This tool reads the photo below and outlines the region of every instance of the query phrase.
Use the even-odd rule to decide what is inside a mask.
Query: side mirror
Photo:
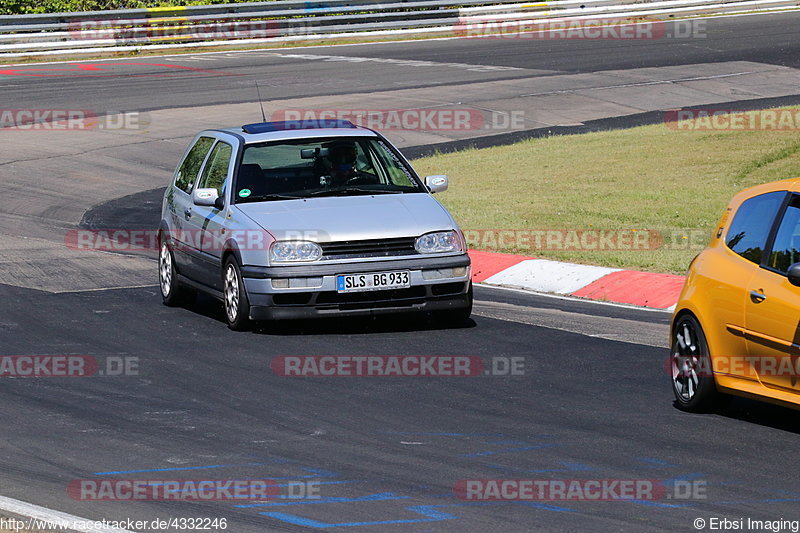
[[[788,279],[791,284],[796,286],[800,286],[800,262],[791,265],[787,271],[787,275]]]
[[[444,192],[448,187],[448,179],[447,175],[431,175],[425,177],[425,184],[431,193]]]
[[[192,199],[194,204],[200,206],[216,207],[216,203],[219,198],[217,188],[197,188],[192,193]]]

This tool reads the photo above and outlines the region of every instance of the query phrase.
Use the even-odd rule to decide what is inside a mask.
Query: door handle
[[[750,296],[752,300],[756,303],[764,302],[763,301],[767,299],[766,295],[760,292],[753,290],[754,291],[750,291]]]
[[[191,217],[192,212],[191,208],[188,208],[184,210],[184,216],[186,220],[189,220]]]

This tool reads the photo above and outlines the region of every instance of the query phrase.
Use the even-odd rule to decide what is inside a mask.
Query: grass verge
[[[528,140],[512,145],[440,155],[415,160],[415,168],[423,175],[445,173],[451,176],[451,189],[439,197],[457,219],[474,248],[529,255],[565,261],[658,272],[683,273],[691,258],[705,246],[713,227],[733,194],[748,186],[800,175],[800,109],[791,109],[798,121],[794,129],[746,131],[695,131],[675,129],[660,124],[621,130]],[[619,236],[635,231],[648,231],[650,244],[642,249],[591,249],[591,237],[581,246],[582,235],[602,231],[615,232]],[[477,233],[473,230],[517,230],[516,236],[500,239],[498,232]],[[548,245],[546,232],[536,240],[536,230],[558,231]]]

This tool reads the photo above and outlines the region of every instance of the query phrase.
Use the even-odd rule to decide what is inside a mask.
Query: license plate
[[[406,288],[410,287],[410,279],[408,271],[394,271],[392,272],[385,272],[343,275],[337,275],[337,291],[340,293],[402,288]]]

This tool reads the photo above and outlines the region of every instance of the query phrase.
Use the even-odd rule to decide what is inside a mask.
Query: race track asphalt
[[[79,227],[149,228],[158,212],[159,188],[164,186],[189,137],[209,121],[245,119],[254,102],[253,79],[268,84],[268,99],[336,106],[353,105],[353,95],[421,91],[451,102],[479,83],[483,101],[503,99],[505,109],[522,108],[529,92],[551,92],[567,98],[603,77],[647,76],[664,82],[660,94],[647,85],[603,92],[582,108],[563,101],[565,124],[666,108],[678,92],[684,105],[796,96],[800,16],[784,14],[707,20],[706,39],[627,42],[456,40],[109,61],[93,70],[66,64],[40,67],[63,70],[33,77],[30,65],[2,71],[0,86],[7,107],[147,111],[153,121],[147,132],[1,132],[7,213],[0,224],[0,355],[86,355],[97,359],[137,361],[136,375],[0,379],[0,495],[93,519],[225,517],[234,533],[323,529],[361,531],[692,531],[695,518],[799,519],[800,488],[794,470],[800,420],[793,410],[735,398],[710,414],[690,415],[675,409],[666,370],[669,314],[477,286],[473,321],[461,328],[442,328],[420,317],[272,324],[245,334],[226,329],[219,304],[204,296],[185,308],[167,308],[160,303],[152,253],[123,258],[83,251],[78,259],[61,254],[65,231]],[[274,479],[280,484],[311,482],[320,499],[280,499],[262,502],[80,501],[67,494],[71,481],[107,479]],[[523,374],[465,377],[282,377],[270,368],[276,357],[307,355],[478,356],[490,367],[522,357]],[[465,501],[453,493],[458,481],[475,479],[654,480],[670,488],[671,498],[629,501]],[[404,146],[424,146],[488,134],[474,131],[470,136],[397,133]],[[670,79],[716,68],[724,81],[677,82]],[[338,56],[398,61],[346,61]],[[686,499],[674,487],[696,489]],[[123,259],[133,265],[129,270],[116,270]],[[541,127],[538,114],[525,128]],[[436,62],[424,68],[407,60]]]

